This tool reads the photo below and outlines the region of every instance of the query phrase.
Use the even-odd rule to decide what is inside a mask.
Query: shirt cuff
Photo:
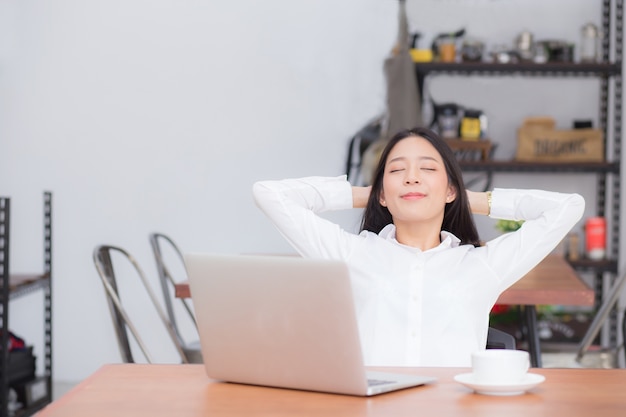
[[[509,189],[503,189],[495,188],[492,192],[492,199],[489,217],[496,219],[507,219],[509,220],[514,218],[515,210],[515,197],[519,194],[519,190]]]

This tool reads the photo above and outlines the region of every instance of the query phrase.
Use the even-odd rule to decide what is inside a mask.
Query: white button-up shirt
[[[365,365],[371,366],[470,366],[471,352],[485,348],[490,311],[500,294],[529,271],[554,249],[582,216],[585,202],[580,195],[533,190],[494,189],[492,194],[491,217],[526,221],[518,231],[502,235],[480,247],[459,244],[459,239],[446,231],[441,231],[441,245],[426,251],[400,244],[395,237],[395,225],[389,224],[378,234],[366,231],[356,234],[346,231],[336,224],[319,216],[321,212],[353,208],[351,183],[342,177],[319,177],[257,182],[253,189],[256,203],[297,251],[304,257],[344,260],[349,267]]]

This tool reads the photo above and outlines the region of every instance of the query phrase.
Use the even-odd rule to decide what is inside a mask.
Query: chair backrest
[[[185,342],[179,329],[173,301],[174,295],[174,286],[178,281],[187,280],[187,273],[183,255],[179,248],[173,240],[165,234],[159,233],[152,233],[149,237],[153,251],[164,298],[166,310],[180,344],[184,346]],[[193,325],[197,330],[197,326],[194,313],[192,308],[184,298],[179,298],[180,303],[186,311]],[[173,262],[172,257],[177,261],[180,261],[177,270],[184,274],[177,280],[173,277],[172,268],[168,268],[168,261]],[[173,255],[168,257],[165,255]]]
[[[515,337],[510,334],[492,327],[489,327],[488,332],[487,342],[486,349],[516,349],[516,342]]]
[[[131,348],[130,336],[132,336],[149,364],[154,362],[135,325],[130,318],[121,301],[118,286],[114,265],[125,260],[132,266],[137,276],[141,280],[143,285],[180,356],[183,363],[188,362],[182,347],[177,338],[173,327],[159,303],[147,280],[145,275],[135,258],[122,248],[108,245],[99,245],[94,249],[93,256],[94,263],[103,284],[112,318],[121,355],[124,362],[129,363],[135,362]],[[124,277],[128,276],[125,272]]]

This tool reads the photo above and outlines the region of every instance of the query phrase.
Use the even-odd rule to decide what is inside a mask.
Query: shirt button
[[[412,299],[415,303],[416,302],[418,298],[415,294],[414,296],[413,294]]]
[[[416,334],[414,330],[412,333],[411,331],[411,335],[414,339],[416,336]]]

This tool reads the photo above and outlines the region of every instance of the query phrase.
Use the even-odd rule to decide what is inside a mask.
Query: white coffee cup
[[[530,366],[529,353],[521,350],[497,349],[488,349],[486,350],[474,352],[471,357],[473,376],[477,382],[488,384],[500,384],[505,385],[518,383],[522,381],[526,375]]]

